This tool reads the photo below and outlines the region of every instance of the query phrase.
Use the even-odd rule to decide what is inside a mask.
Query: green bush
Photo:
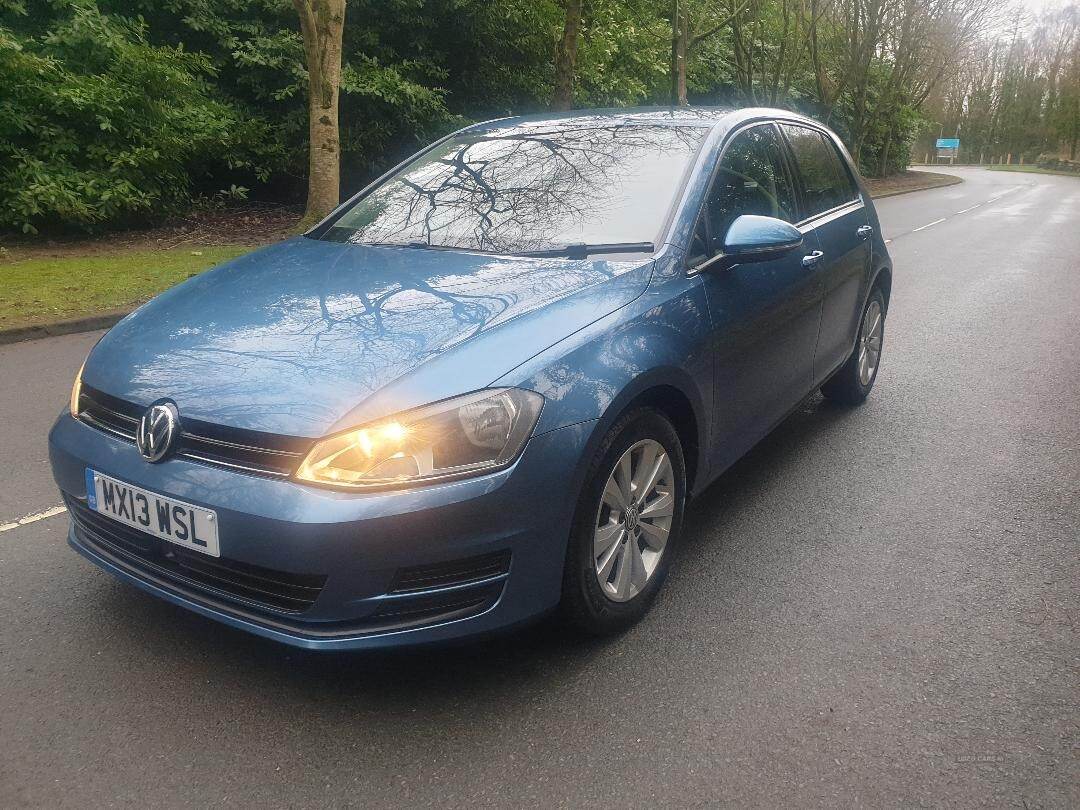
[[[0,26],[0,71],[6,90],[0,98],[0,228],[27,232],[73,225],[88,227],[101,223],[124,224],[151,219],[189,204],[193,178],[213,171],[218,182],[234,171],[237,177],[266,176],[276,150],[268,126],[218,98],[207,80],[214,72],[206,57],[176,48],[148,44],[142,23],[104,14],[89,0],[70,0],[52,5],[56,16],[44,30],[31,34]]]
[[[1045,169],[1080,174],[1080,161],[1071,161],[1060,157],[1056,155],[1039,155],[1036,162],[1037,167]]]

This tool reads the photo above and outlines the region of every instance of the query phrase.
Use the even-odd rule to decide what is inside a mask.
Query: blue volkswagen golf
[[[308,233],[226,263],[162,294],[121,321],[91,350],[49,439],[53,472],[71,516],[69,543],[92,563],[156,596],[234,627],[308,649],[356,649],[444,641],[505,629],[554,611],[589,633],[618,631],[647,612],[677,554],[684,506],[818,387],[830,399],[853,406],[867,397],[878,372],[892,267],[872,204],[837,136],[809,119],[770,109],[643,109],[515,118],[471,126],[436,142],[360,192]]]

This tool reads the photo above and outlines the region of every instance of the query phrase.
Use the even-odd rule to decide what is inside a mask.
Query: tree
[[[990,29],[976,31],[977,36],[968,45],[959,70],[950,73],[940,94],[929,99],[926,106],[935,123],[926,134],[925,151],[929,151],[938,131],[962,132],[961,155],[962,161],[999,160],[1011,155],[1013,161],[1056,160],[1060,154],[1075,160],[1080,131],[1080,5],[1076,4],[1046,11],[1034,19],[1012,9],[1007,24],[1001,20]],[[954,13],[951,17],[953,27],[964,21]]]
[[[573,105],[573,96],[579,33],[581,22],[582,0],[566,0],[566,9],[563,35],[556,51],[554,87],[551,108],[557,111],[563,111],[571,109]]]
[[[249,119],[242,109],[217,97],[211,85],[215,71],[205,55],[149,42],[144,22],[103,13],[92,4],[57,5],[15,21],[24,23],[23,31],[11,30],[0,15],[0,73],[5,87],[0,96],[0,229],[33,233],[41,229],[77,228],[90,230],[103,225],[138,224],[190,209],[194,196],[208,188],[197,182],[209,176],[214,184],[208,189],[239,188],[236,183],[268,179],[267,165],[275,160],[272,135],[260,121]]]
[[[1080,8],[1074,0],[1033,20],[1014,6],[988,0],[293,0],[13,0],[0,0],[0,193],[0,228],[107,228],[168,216],[234,185],[249,189],[252,200],[307,201],[306,224],[334,209],[343,188],[358,188],[424,144],[466,123],[549,107],[619,107],[660,102],[785,107],[830,124],[854,153],[864,173],[881,176],[906,166],[916,135],[925,133],[919,152],[929,151],[938,132],[962,133],[963,158],[1076,154],[1080,146]]]
[[[345,10],[345,0],[292,0],[299,15],[308,79],[309,151],[309,169],[307,201],[302,225],[311,225],[324,217],[340,203],[340,148],[338,104],[341,80],[342,46]]]
[[[722,31],[728,24],[733,22],[749,4],[751,0],[744,0],[736,6],[735,0],[730,0],[730,12],[716,20],[710,13],[713,3],[689,0],[673,0],[671,20],[672,36],[671,74],[672,81],[671,100],[672,105],[688,105],[687,80],[688,61],[702,44]]]

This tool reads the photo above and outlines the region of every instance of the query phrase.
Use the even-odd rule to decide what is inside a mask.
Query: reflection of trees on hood
[[[189,282],[166,307],[152,303],[153,312],[129,320],[111,335],[130,346],[135,357],[124,373],[132,400],[144,404],[168,395],[186,416],[196,402],[212,412],[200,418],[276,433],[288,433],[288,420],[314,420],[328,427],[357,402],[429,360],[488,331],[640,267],[643,261],[596,261],[554,257],[514,258],[351,246],[320,246],[311,240],[297,240],[245,258]],[[626,287],[615,285],[589,299],[597,314],[609,312],[622,302]]]
[[[618,206],[647,204],[654,201],[624,199],[626,182],[640,178],[644,167],[658,162],[682,165],[699,144],[704,132],[697,128],[632,123],[600,124],[587,119],[570,124],[522,125],[477,133],[466,133],[436,148],[364,198],[337,223],[333,237],[356,242],[399,243],[412,242],[498,252],[517,252],[563,246],[563,239],[602,225]],[[675,175],[665,190],[672,191],[679,178]],[[652,233],[637,238],[647,242]]]

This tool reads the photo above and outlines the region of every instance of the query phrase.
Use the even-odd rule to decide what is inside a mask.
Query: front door
[[[711,345],[716,361],[713,462],[721,470],[740,456],[796,405],[812,386],[813,360],[821,307],[820,283],[812,269],[804,266],[803,257],[817,248],[811,237],[804,246],[783,257],[721,269],[714,265],[701,270],[713,326]],[[713,236],[722,236],[737,217],[744,214],[771,216],[793,223],[797,220],[795,194],[776,125],[761,124],[738,132],[724,149],[699,223],[691,253],[703,257]]]

